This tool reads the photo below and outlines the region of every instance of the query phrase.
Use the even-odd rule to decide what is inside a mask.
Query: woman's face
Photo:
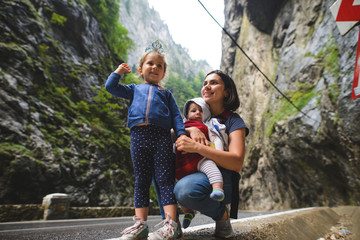
[[[220,77],[220,76],[215,73],[208,75],[205,79],[203,83],[203,86],[201,91],[204,101],[210,105],[213,103],[220,104],[218,103],[223,103],[224,99],[228,94],[226,90],[225,89],[225,85],[223,81]]]

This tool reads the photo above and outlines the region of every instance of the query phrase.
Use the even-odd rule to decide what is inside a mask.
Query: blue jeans
[[[210,195],[212,191],[212,187],[207,176],[203,173],[197,172],[184,177],[177,182],[175,186],[174,191],[177,201],[184,207],[199,211],[200,213],[210,217],[214,220],[220,220],[224,214],[226,209],[226,204],[231,203],[232,191],[232,187],[231,178],[232,172],[228,170],[219,167],[220,170],[223,176],[224,184],[224,189],[225,197],[224,201],[220,202],[211,199]]]

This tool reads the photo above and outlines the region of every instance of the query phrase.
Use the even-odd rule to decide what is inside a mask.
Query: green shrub
[[[268,124],[266,129],[265,130],[265,135],[268,137],[273,133],[275,123],[283,119],[286,119],[286,117],[292,116],[298,113],[299,111],[291,104],[284,98],[281,98],[281,101],[279,109],[276,113],[270,114],[269,113],[264,115],[264,119],[268,119],[269,124]],[[311,86],[307,86],[307,88],[301,88],[291,94],[291,99],[290,97],[291,102],[295,105],[300,109],[301,109],[306,106],[309,101],[314,97],[315,91],[315,87]]]
[[[202,96],[201,95],[202,82],[205,77],[205,73],[199,72],[197,76],[189,76],[188,79],[180,79],[179,75],[175,73],[171,72],[170,72],[168,82],[165,84],[165,88],[170,90],[173,94],[181,113],[182,113],[183,107],[186,101],[193,98]]]
[[[340,74],[339,63],[339,52],[338,47],[334,39],[329,39],[325,45],[320,50],[317,55],[308,52],[304,54],[305,57],[309,56],[314,57],[319,60],[320,60],[322,66],[331,74],[336,76],[337,78]]]
[[[129,37],[127,36],[128,32],[126,28],[122,26],[118,19],[119,19],[119,0],[87,0],[87,2],[91,8],[98,22],[104,36],[111,50],[121,59],[126,59],[127,55],[127,50],[133,46],[133,43]]]
[[[53,11],[52,16],[50,22],[52,23],[63,27],[65,22],[67,21],[67,18],[58,14],[54,12]]]

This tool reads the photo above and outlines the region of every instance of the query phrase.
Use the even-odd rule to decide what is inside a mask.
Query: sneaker
[[[230,222],[229,214],[228,213],[228,209],[226,209],[226,212],[228,216],[228,219],[226,220],[222,220],[216,221],[215,234],[216,237],[223,238],[230,238],[234,236],[234,234],[231,223]]]
[[[223,201],[225,197],[224,192],[222,189],[214,189],[210,195],[210,198],[216,201],[220,201],[219,202]]]
[[[154,232],[150,234],[148,239],[151,240],[161,240],[176,239],[178,236],[178,224],[172,220],[170,215],[167,212],[166,214],[166,218],[161,222],[154,227],[161,225],[162,224],[163,226]]]
[[[142,219],[134,215],[133,220],[137,222],[132,226],[125,229],[122,233],[123,235],[118,239],[121,240],[130,240],[147,239],[148,235],[148,227],[146,223],[142,221]]]
[[[183,221],[183,228],[186,229],[190,224],[192,220],[195,216],[195,212],[193,210],[189,210],[191,211],[185,212],[185,213]]]

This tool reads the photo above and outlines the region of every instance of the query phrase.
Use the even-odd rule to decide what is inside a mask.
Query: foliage
[[[190,76],[186,79],[180,79],[178,75],[174,72],[170,72],[168,81],[165,85],[165,88],[170,90],[173,94],[181,112],[182,113],[185,102],[191,98],[200,97],[201,95],[202,82],[205,77],[205,73],[199,72],[197,76]]]
[[[103,34],[111,50],[121,59],[126,59],[127,54],[127,50],[133,46],[131,39],[127,36],[128,32],[126,28],[122,26],[118,19],[119,19],[119,0],[87,0],[87,2],[90,6],[99,24]]]
[[[40,44],[38,47],[38,52],[40,57],[43,59],[45,58],[47,54],[46,53],[48,50],[49,48],[50,47],[45,44]]]
[[[335,105],[337,99],[340,94],[340,91],[338,86],[337,83],[332,83],[334,84],[331,84],[327,90],[328,90],[328,92],[331,102]]]
[[[18,154],[25,155],[33,158],[34,154],[31,150],[28,149],[24,146],[17,144],[16,144],[9,142],[0,142],[0,155],[3,160],[8,159],[12,159],[14,154]]]
[[[339,52],[338,47],[334,39],[329,38],[327,42],[320,50],[317,55],[314,56],[314,55],[310,53],[306,53],[305,56],[310,56],[314,57],[320,61],[325,70],[331,74],[337,77],[339,77],[340,73],[339,62]],[[330,85],[328,89],[328,93],[332,103],[335,104],[336,100],[340,93],[339,88],[336,83]]]
[[[135,74],[131,73],[130,74],[126,74],[124,79],[122,80],[122,84],[133,84],[131,83],[137,84],[137,85],[141,83],[141,80],[140,82],[139,78],[136,77]]]
[[[290,116],[294,115],[298,113],[298,110],[292,105],[284,98],[281,98],[281,103],[278,111],[273,116],[271,113],[265,114],[264,118],[269,119],[269,123],[265,131],[265,135],[268,137],[273,133],[275,123]],[[314,97],[315,91],[315,87],[309,85],[302,85],[298,90],[291,93],[289,93],[290,99],[290,101],[300,109],[301,109],[306,106],[307,103]]]
[[[39,99],[54,109],[54,112],[52,116],[41,114],[43,125],[40,129],[48,142],[52,144],[53,148],[60,148],[64,149],[67,145],[70,136],[81,142],[87,141],[96,145],[103,149],[108,145],[113,145],[120,149],[129,149],[129,138],[123,112],[123,107],[113,101],[112,96],[102,87],[94,98],[94,102],[90,104],[82,100],[76,103],[71,100],[71,92],[65,87],[58,87],[53,83],[47,83],[46,87],[38,89]],[[93,131],[87,139],[83,139],[82,135],[80,131],[79,124],[82,124],[89,125]],[[62,126],[60,129],[58,126]]]
[[[332,74],[338,77],[340,72],[339,65],[339,55],[338,48],[334,40],[329,39],[327,43],[326,44],[316,56],[316,58],[323,60],[323,63],[326,70]]]
[[[340,73],[339,64],[339,52],[338,47],[333,39],[329,39],[327,42],[320,50],[316,55],[313,54],[308,52],[303,56],[309,56],[314,57],[319,60],[320,60],[323,66],[329,73],[338,77]]]
[[[67,18],[58,14],[54,12],[52,13],[52,17],[50,21],[51,23],[59,25],[63,27],[65,22],[67,21]]]

